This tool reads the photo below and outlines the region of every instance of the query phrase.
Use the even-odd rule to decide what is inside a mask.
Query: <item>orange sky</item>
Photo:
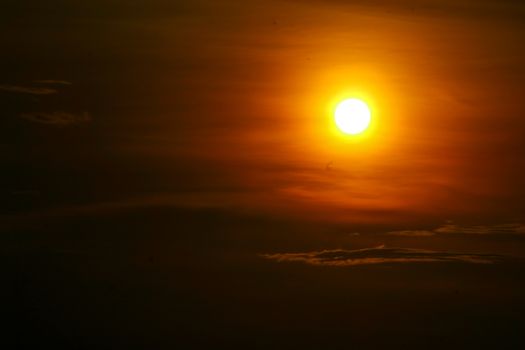
[[[506,216],[503,220],[518,220],[523,206],[519,200],[522,195],[524,110],[521,101],[523,67],[519,64],[525,53],[520,44],[525,28],[509,18],[510,11],[488,19],[481,13],[463,14],[452,1],[435,10],[396,8],[381,6],[350,6],[336,2],[320,6],[315,2],[265,3],[258,11],[245,11],[243,5],[234,3],[220,7],[225,16],[209,20],[205,15],[179,23],[155,21],[156,30],[163,33],[157,52],[174,71],[175,81],[167,73],[160,84],[166,84],[158,97],[165,105],[165,120],[151,144],[138,146],[159,154],[180,154],[216,161],[232,182],[246,187],[252,202],[239,204],[279,211],[318,212],[323,218],[344,219],[346,213],[355,221],[354,211],[390,211],[428,215],[446,220],[451,216]],[[334,101],[351,96],[362,97],[370,103],[374,113],[375,129],[366,139],[355,141],[333,132],[331,117]],[[181,139],[172,136],[180,127],[174,114],[179,104],[178,95],[197,97],[188,118],[193,119]],[[194,67],[179,74],[175,58]],[[284,208],[279,203],[284,200],[293,203]],[[328,162],[333,162],[332,171],[325,171]]]
[[[400,220],[427,217],[438,222],[453,219],[514,222],[522,220],[524,176],[523,66],[525,51],[521,43],[525,28],[518,19],[524,8],[516,2],[481,1],[473,8],[468,1],[410,2],[363,1],[352,6],[342,1],[275,1],[253,2],[227,1],[219,3],[204,0],[194,3],[157,1],[147,6],[139,2],[119,11],[119,0],[100,7],[98,3],[59,7],[70,14],[66,17],[44,5],[27,16],[26,21],[44,14],[61,20],[34,33],[13,15],[7,23],[18,35],[6,41],[6,49],[27,63],[24,69],[7,74],[5,85],[27,85],[38,79],[72,80],[73,86],[63,85],[56,94],[41,97],[29,107],[10,99],[8,111],[37,121],[40,110],[56,111],[73,110],[71,117],[89,115],[85,128],[59,128],[53,137],[35,129],[31,144],[19,142],[18,155],[39,149],[34,157],[60,184],[65,173],[54,168],[53,162],[69,164],[70,173],[92,172],[75,187],[92,188],[88,197],[78,193],[55,198],[57,192],[50,189],[50,204],[42,203],[43,207],[95,200],[113,201],[160,196],[191,198],[190,202],[214,206],[222,202],[239,209],[269,212],[279,215],[302,215],[325,220],[378,220],[374,212],[390,212]],[[333,129],[332,106],[344,97],[362,97],[373,108],[374,129],[362,138],[343,137]],[[62,147],[56,139],[75,143],[70,151],[57,155]],[[47,50],[38,49],[45,38]],[[68,32],[59,29],[74,24]]]

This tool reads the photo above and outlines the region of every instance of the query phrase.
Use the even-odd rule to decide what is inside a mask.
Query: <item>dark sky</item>
[[[1,110],[0,251],[6,330],[9,348],[51,345],[61,348],[180,348],[277,349],[478,348],[484,346],[520,348],[525,342],[524,301],[525,213],[525,5],[516,0],[291,1],[47,0],[3,0],[0,16],[0,106]],[[335,104],[350,96],[364,99],[372,108],[373,128],[365,138],[344,137],[333,129],[332,115]]]

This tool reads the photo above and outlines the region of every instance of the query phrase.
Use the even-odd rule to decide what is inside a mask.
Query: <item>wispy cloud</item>
[[[43,124],[54,125],[58,125],[60,126],[88,122],[92,120],[91,115],[87,112],[77,114],[68,112],[57,111],[55,112],[48,112],[26,113],[20,115],[21,118],[28,120],[32,122]]]
[[[436,235],[434,231],[426,230],[403,230],[401,231],[392,231],[387,233],[388,235],[399,236],[406,236],[423,237]]]
[[[262,257],[279,262],[299,262],[311,265],[320,266],[351,266],[383,264],[404,263],[460,263],[483,264],[490,264],[503,261],[504,257],[497,255],[444,252],[414,249],[392,248],[387,248],[383,246],[357,250],[328,250],[300,253],[263,254]]]
[[[12,85],[0,85],[0,91],[4,91],[6,92],[26,94],[35,95],[49,95],[59,93],[56,89],[36,87],[32,87]]]
[[[68,81],[64,80],[35,80],[34,83],[40,84],[59,85],[72,85],[72,83]]]
[[[387,235],[398,236],[432,236],[440,234],[464,234],[481,235],[504,234],[525,234],[525,225],[516,223],[509,224],[487,225],[475,225],[465,226],[453,224],[446,224],[435,229],[429,230],[405,230],[388,232]]]

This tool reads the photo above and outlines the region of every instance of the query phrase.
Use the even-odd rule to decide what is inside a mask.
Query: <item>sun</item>
[[[351,99],[346,99],[338,104],[335,110],[334,116],[336,125],[343,133],[351,135],[357,135],[362,133],[369,127],[371,120],[371,113],[367,104],[361,100],[353,98]]]

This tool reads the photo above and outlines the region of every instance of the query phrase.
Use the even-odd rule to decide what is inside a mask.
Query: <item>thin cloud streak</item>
[[[280,262],[298,262],[316,266],[325,266],[344,267],[366,265],[391,264],[404,263],[458,263],[481,264],[491,264],[504,261],[504,257],[497,255],[444,252],[415,249],[393,248],[386,248],[380,245],[379,247],[355,250],[327,250],[302,253],[289,253],[267,254],[260,255],[264,258]]]
[[[512,223],[510,224],[486,225],[478,225],[464,226],[453,224],[447,224],[432,230],[405,230],[388,232],[387,235],[396,236],[407,236],[418,237],[433,236],[441,234],[456,234],[479,235],[492,235],[503,234],[518,235],[525,234],[525,225],[516,223]]]
[[[50,95],[58,93],[59,92],[55,89],[48,88],[30,87],[25,86],[7,85],[0,85],[0,91],[4,91],[6,92],[26,94],[35,95]]]
[[[34,83],[40,84],[59,85],[72,85],[72,83],[68,81],[64,80],[35,80]]]

